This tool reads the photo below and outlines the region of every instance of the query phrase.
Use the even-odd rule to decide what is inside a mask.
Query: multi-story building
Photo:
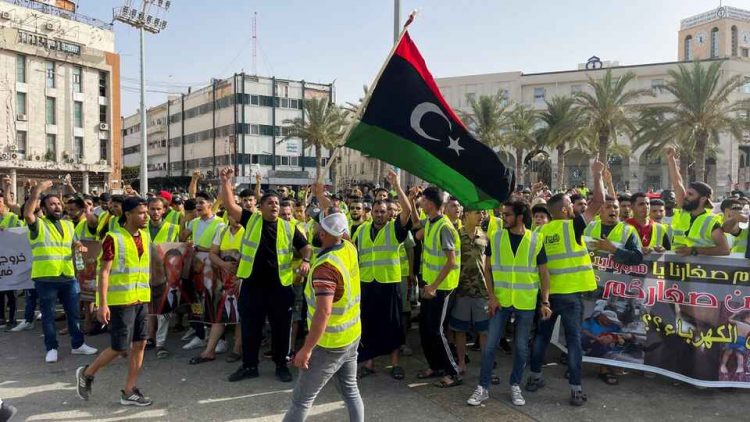
[[[16,188],[26,179],[59,179],[70,173],[74,184],[84,191],[117,187],[120,164],[120,119],[111,117],[120,115],[119,78],[119,55],[115,53],[114,34],[110,24],[78,14],[74,2],[66,0],[14,0],[0,3],[0,102],[6,105],[0,116],[0,127],[6,127],[6,136],[0,142],[0,171],[11,175]]]
[[[303,100],[321,97],[334,98],[333,84],[323,84],[249,75],[241,73],[226,79],[217,79],[207,86],[179,96],[170,96],[167,102],[147,111],[148,167],[149,178],[154,185],[173,185],[180,176],[188,177],[197,169],[211,179],[216,179],[220,168],[230,165],[235,166],[238,183],[245,186],[254,183],[254,173],[261,173],[264,184],[275,186],[282,185],[307,185],[314,182],[316,164],[313,148],[304,148],[299,138],[287,138],[289,121],[304,117]],[[125,166],[140,167],[140,119],[137,114],[123,118],[123,162]],[[330,154],[324,150],[324,165]],[[326,176],[326,182],[330,182],[330,177]]]
[[[468,97],[501,93],[511,102],[530,105],[541,111],[546,108],[545,101],[555,96],[569,96],[588,89],[589,78],[598,79],[609,68],[616,77],[630,71],[637,75],[627,89],[652,89],[654,95],[641,98],[636,104],[651,105],[664,105],[675,100],[671,95],[657,88],[669,79],[668,70],[677,70],[679,65],[692,60],[707,61],[720,60],[722,67],[721,84],[736,75],[747,77],[749,82],[730,95],[730,101],[750,98],[750,11],[729,7],[722,7],[682,20],[679,32],[678,61],[624,66],[614,62],[603,62],[594,56],[576,70],[527,74],[520,72],[511,72],[442,78],[436,81],[449,104],[457,110],[469,112]],[[750,145],[743,140],[724,133],[719,135],[719,144],[715,155],[707,158],[707,181],[723,195],[735,185],[744,190],[750,189]],[[670,187],[666,166],[658,157],[659,153],[642,149],[631,149],[628,154],[609,156],[609,164],[619,188],[629,187],[633,192],[653,186],[658,189]],[[556,154],[548,151],[539,156],[540,150],[525,151],[524,162],[528,182],[540,178],[558,187],[557,174],[558,162]],[[565,185],[570,186],[583,182],[590,182],[588,167],[592,157],[589,151],[573,150],[565,155]],[[505,163],[512,167],[516,161],[512,151],[498,151]],[[631,145],[628,137],[620,134],[616,143]]]

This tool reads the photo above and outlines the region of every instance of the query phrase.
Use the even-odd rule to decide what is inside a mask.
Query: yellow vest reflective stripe
[[[0,228],[13,228],[25,226],[23,220],[20,220],[18,216],[14,213],[9,211],[0,219]]]
[[[32,279],[43,277],[56,277],[60,276],[73,277],[75,274],[72,256],[72,246],[74,231],[74,225],[68,220],[58,220],[63,230],[63,234],[61,235],[54,223],[45,217],[37,218],[37,234],[36,238],[31,239],[31,233],[29,230],[28,236],[32,254]]]
[[[399,253],[400,266],[401,274],[401,278],[408,277],[409,275],[409,264],[407,252],[403,242],[398,247]]]
[[[109,281],[107,295],[107,306],[129,305],[140,302],[145,303],[150,301],[151,294],[149,282],[150,276],[150,246],[151,241],[147,230],[139,230],[142,242],[143,252],[140,257],[133,237],[127,230],[120,230],[113,232],[108,232],[105,238],[112,237],[114,248],[114,257],[109,275]],[[99,260],[99,269],[101,270],[102,262],[100,253]],[[100,304],[100,297],[97,291],[97,304]]]
[[[170,209],[170,211],[165,215],[164,220],[166,222],[179,226],[181,217],[182,217],[182,213],[174,210],[175,209]]]
[[[219,225],[224,223],[219,217],[214,215],[208,225],[201,234],[199,238],[196,237],[198,226],[201,220],[200,217],[190,221],[189,226],[193,243],[198,246],[205,249],[210,249],[212,245],[214,236]]]
[[[490,215],[489,217],[487,233],[488,237],[493,237],[495,231],[503,228],[503,222],[501,218],[496,217],[492,214],[492,210],[490,210]]]
[[[683,210],[676,210],[672,220],[672,226],[674,239],[673,242],[673,249],[681,247],[713,247],[715,244],[711,236],[712,229],[717,222],[717,216],[708,211],[698,216],[691,225],[691,214]]]
[[[544,236],[544,248],[548,261],[547,265],[550,275],[550,294],[562,294],[594,291],[597,286],[589,253],[585,245],[580,245],[576,240],[573,220],[552,220],[539,229],[539,234]]]
[[[156,235],[151,241],[155,244],[160,244],[170,242],[179,242],[179,238],[180,228],[176,225],[165,221],[163,222]]]
[[[424,281],[428,284],[432,284],[437,278],[442,269],[447,264],[447,257],[442,249],[440,234],[444,226],[447,227],[450,231],[454,239],[456,260],[455,264],[437,290],[454,290],[458,285],[460,271],[461,259],[460,249],[461,245],[460,238],[457,232],[446,216],[442,216],[435,222],[427,221],[424,230],[424,236],[422,258],[422,274]]]
[[[327,263],[335,267],[342,276],[344,284],[344,291],[342,297],[333,303],[332,311],[324,333],[317,345],[324,348],[339,348],[347,346],[358,340],[361,335],[360,306],[360,287],[359,268],[356,249],[350,242],[342,241],[342,243],[330,249],[324,251],[320,256],[316,257],[315,263],[309,274],[305,289],[305,296],[308,309],[307,316],[308,328],[311,324],[316,310],[316,298],[312,283],[315,269],[322,264]]]
[[[633,227],[623,222],[619,222],[612,228],[607,236],[607,239],[613,242],[617,243],[621,246],[625,244],[634,231]],[[601,220],[593,221],[588,224],[583,235],[597,239],[601,239],[602,225]]]
[[[371,282],[375,280],[381,283],[395,283],[401,281],[401,264],[399,254],[399,243],[396,238],[395,224],[392,220],[379,230],[374,241],[371,238],[372,221],[361,224],[354,236],[353,241],[357,247],[360,267],[360,281],[365,282]]]
[[[742,229],[740,235],[735,238],[731,252],[734,253],[746,253],[747,249],[748,237],[748,233],[750,229]]]
[[[282,285],[287,286],[291,285],[293,281],[292,261],[293,257],[292,243],[293,239],[294,229],[289,222],[279,218],[276,222],[277,226],[276,251],[279,276]],[[246,226],[241,246],[241,257],[237,272],[237,278],[248,278],[251,274],[255,257],[260,241],[263,222],[262,214],[257,213],[252,215]]]
[[[226,226],[222,232],[220,243],[219,247],[220,251],[240,251],[243,237],[245,232],[244,227],[240,227],[234,235],[232,235],[230,226]]]
[[[102,232],[106,223],[108,230],[106,231],[117,231],[121,227],[118,221],[119,217],[109,213],[110,212],[106,212],[101,214],[98,221],[97,231],[97,235]]]
[[[523,238],[514,255],[511,245],[508,230],[498,230],[490,240],[491,258],[491,265],[493,278],[494,294],[502,307],[514,307],[521,310],[532,310],[536,308],[537,295],[539,287],[539,275],[537,263],[537,257],[543,246],[542,236],[529,230],[525,230]]]
[[[322,248],[313,245],[313,241],[315,237],[316,223],[314,220],[310,219],[307,224],[306,227],[307,240],[313,251],[312,257],[313,261],[317,256],[321,249]]]
[[[653,248],[662,246],[665,236],[667,236],[667,227],[663,224],[652,221],[651,237],[649,242],[648,247],[653,249]]]
[[[87,220],[84,218],[76,224],[75,229],[75,235],[78,240],[97,240],[97,234],[91,234],[88,225]]]

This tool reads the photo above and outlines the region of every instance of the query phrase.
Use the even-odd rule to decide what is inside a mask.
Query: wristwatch
[[[548,301],[544,301],[543,300],[542,305],[546,306],[550,306],[550,302]]]
[[[308,263],[310,263],[310,259],[306,258],[303,258],[302,261]]]

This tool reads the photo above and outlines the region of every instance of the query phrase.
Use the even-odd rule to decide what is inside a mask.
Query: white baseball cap
[[[341,213],[334,213],[325,217],[320,221],[320,225],[322,229],[332,236],[339,237],[348,232],[348,223],[345,215]]]

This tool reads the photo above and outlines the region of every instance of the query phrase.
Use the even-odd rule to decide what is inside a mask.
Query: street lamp
[[[145,97],[145,31],[156,34],[165,29],[167,25],[165,17],[167,11],[171,5],[171,0],[126,0],[123,7],[113,9],[113,19],[124,23],[138,29],[140,34],[140,99],[141,143],[140,192],[145,195],[148,191],[147,127]]]

